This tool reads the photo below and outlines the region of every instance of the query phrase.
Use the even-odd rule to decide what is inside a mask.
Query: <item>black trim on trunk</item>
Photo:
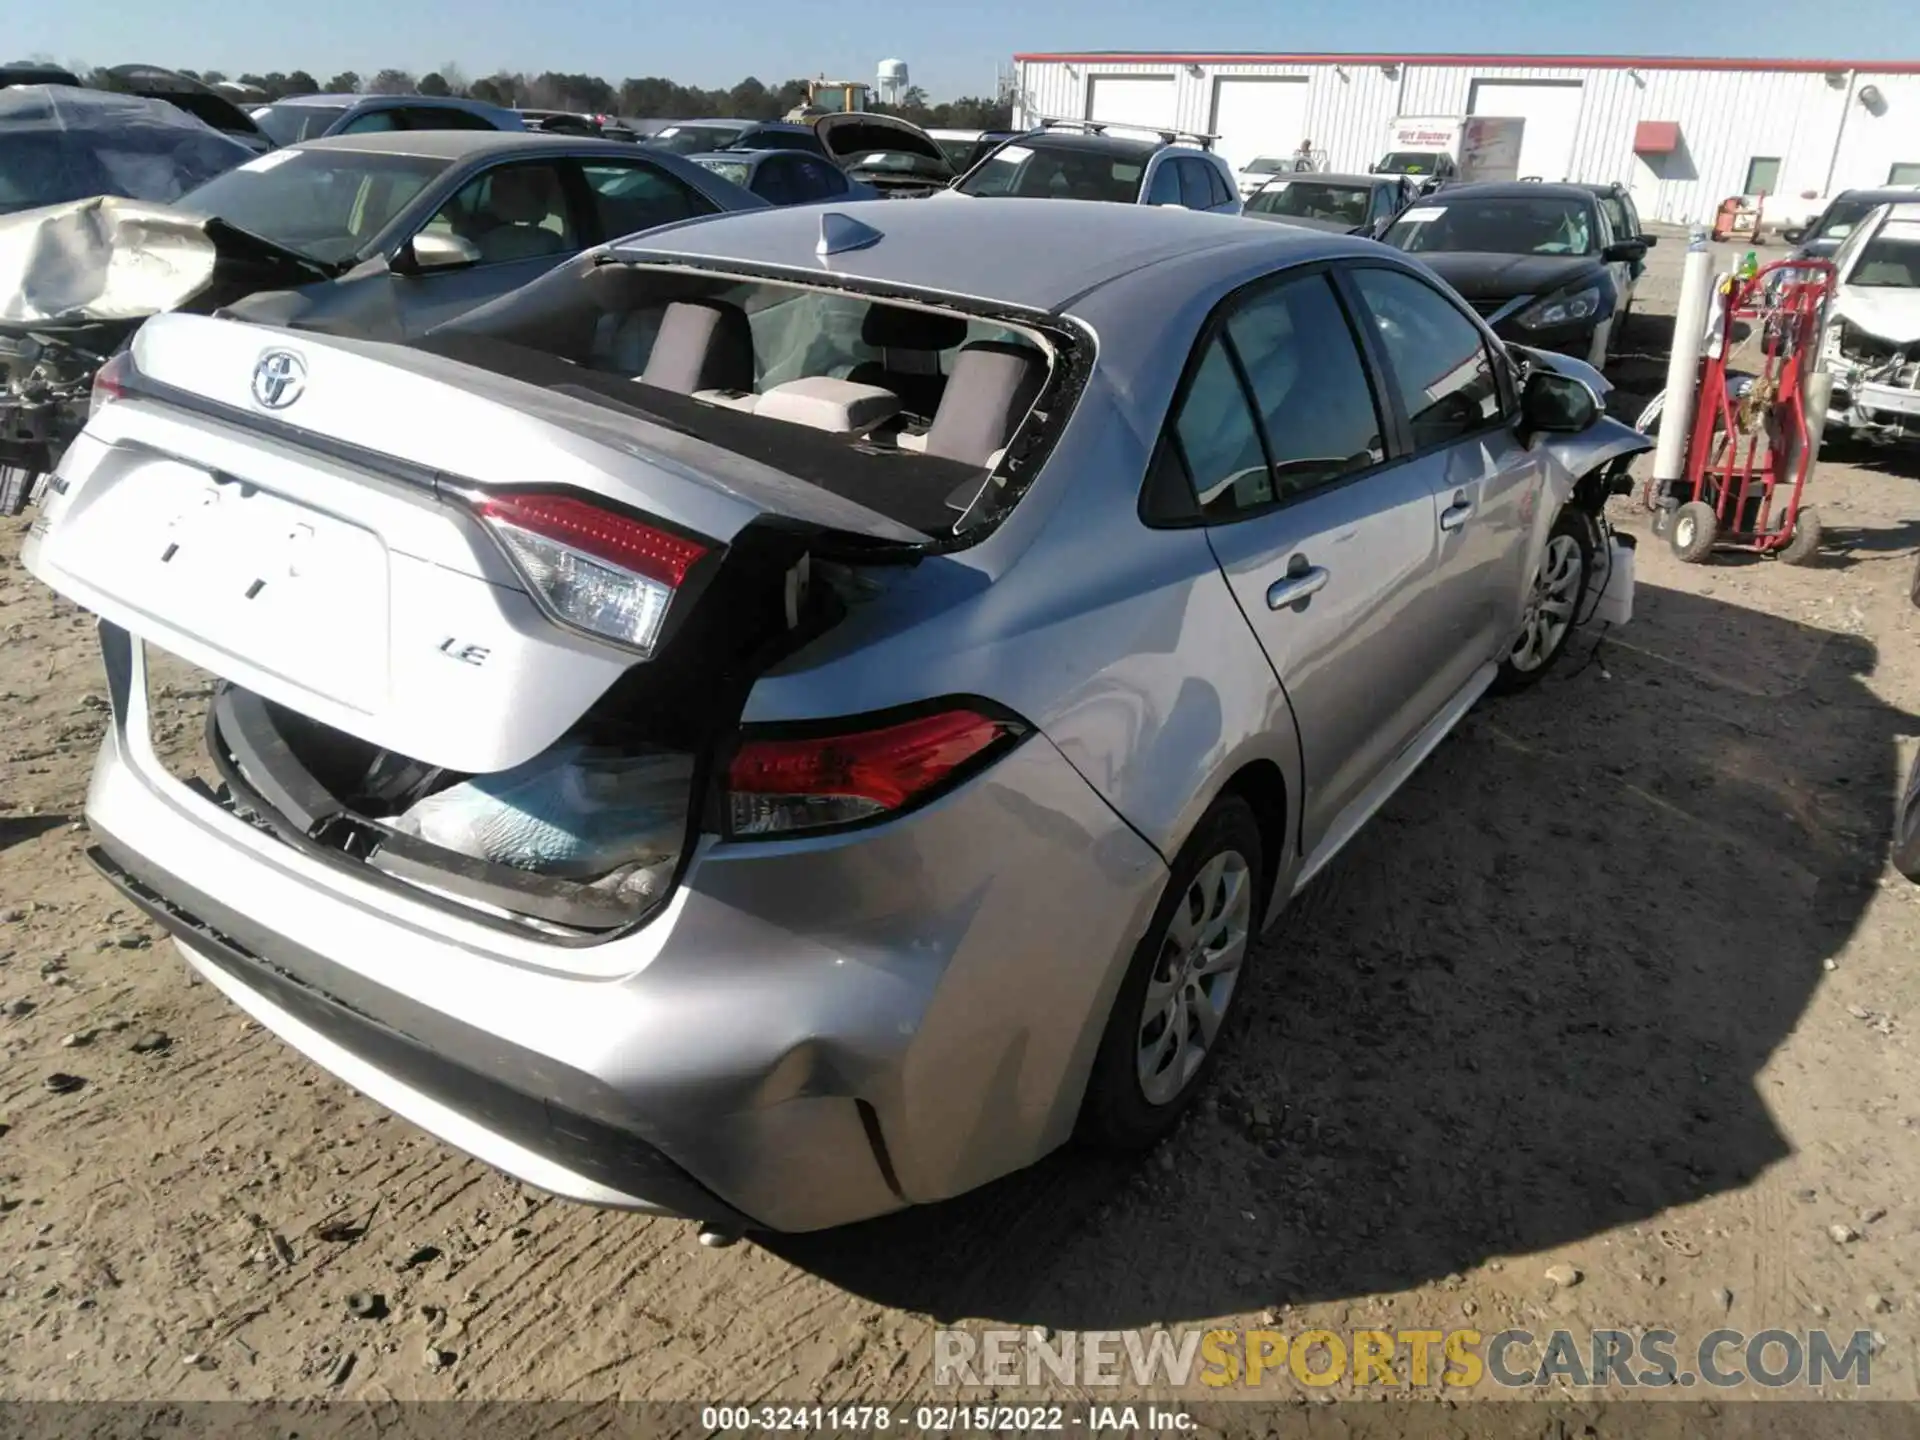
[[[368,1064],[518,1145],[593,1181],[652,1203],[667,1213],[712,1224],[753,1229],[753,1222],[726,1204],[638,1134],[587,1113],[616,1111],[620,1103],[600,1081],[398,996],[234,914],[152,864],[95,826],[99,842],[86,853],[103,877],[154,921],[234,979]]]

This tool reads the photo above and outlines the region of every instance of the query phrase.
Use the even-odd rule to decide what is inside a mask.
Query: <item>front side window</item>
[[[562,254],[581,247],[568,210],[561,174],[557,166],[543,161],[496,166],[470,181],[427,223],[426,231],[457,234],[477,246],[482,264],[503,263]]]
[[[403,108],[400,112],[404,128],[415,130],[493,130],[497,127],[480,115],[455,106],[412,106]]]
[[[380,133],[401,129],[396,111],[388,109],[368,111],[356,116],[341,128],[338,133],[347,134]]]
[[[1360,267],[1350,273],[1385,349],[1392,382],[1407,415],[1416,451],[1476,434],[1501,417],[1501,402],[1493,362],[1479,330],[1455,306],[1426,283],[1401,271]]]

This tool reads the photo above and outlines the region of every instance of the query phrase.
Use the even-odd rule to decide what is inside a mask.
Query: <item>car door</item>
[[[1549,495],[1545,453],[1522,446],[1513,424],[1516,402],[1507,358],[1456,299],[1422,277],[1398,268],[1358,262],[1341,272],[1367,330],[1404,430],[1408,472],[1421,478],[1436,499],[1436,573],[1424,601],[1434,622],[1445,627],[1434,648],[1430,703],[1440,709],[1511,642],[1521,615],[1536,511]]]
[[[395,300],[402,332],[410,337],[530,282],[581,250],[588,221],[573,193],[580,187],[573,160],[559,158],[511,161],[490,166],[469,178],[416,233],[454,235],[476,246],[480,259],[456,268],[396,275]]]
[[[1288,697],[1300,738],[1306,785],[1300,811],[1302,852],[1311,854],[1426,722],[1428,679],[1447,628],[1424,602],[1433,577],[1438,535],[1433,489],[1424,472],[1393,457],[1390,418],[1349,316],[1324,266],[1269,280],[1233,298],[1209,329],[1165,445],[1170,461],[1183,471],[1218,562]]]

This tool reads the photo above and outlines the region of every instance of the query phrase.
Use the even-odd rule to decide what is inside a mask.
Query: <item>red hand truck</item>
[[[1717,549],[1772,555],[1790,564],[1809,564],[1820,550],[1821,526],[1817,511],[1802,504],[1819,438],[1809,430],[1805,387],[1817,363],[1825,307],[1834,282],[1834,266],[1823,260],[1774,261],[1747,278],[1735,278],[1713,297],[1725,310],[1724,343],[1703,362],[1683,477],[1656,497],[1656,531],[1664,533],[1681,561],[1701,564]],[[1761,336],[1761,364],[1730,387],[1727,364],[1737,322]]]

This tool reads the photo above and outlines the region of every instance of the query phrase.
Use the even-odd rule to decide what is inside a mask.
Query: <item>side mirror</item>
[[[482,258],[479,248],[468,239],[449,233],[434,232],[417,234],[398,254],[393,268],[404,274],[414,274],[455,269],[477,264]]]
[[[1620,263],[1635,264],[1645,259],[1647,248],[1646,243],[1636,240],[1617,242],[1605,248],[1602,254],[1603,261],[1610,263]]]
[[[1544,368],[1535,368],[1528,374],[1520,395],[1520,428],[1523,441],[1539,434],[1572,434],[1584,431],[1601,417],[1600,402],[1592,389],[1584,382]]]
[[[1651,235],[1643,234],[1635,238],[1649,250],[1657,245],[1659,237]]]
[[[1806,232],[1805,227],[1794,227],[1780,230],[1780,238],[1789,245],[1797,245],[1803,242]]]

